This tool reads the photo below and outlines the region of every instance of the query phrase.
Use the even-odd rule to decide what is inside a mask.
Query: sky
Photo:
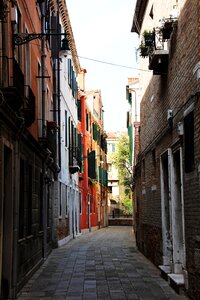
[[[138,44],[138,39],[137,34],[131,32],[131,28],[132,24],[135,5],[135,0],[66,0],[73,33],[81,67],[87,70],[85,81],[86,90],[101,90],[101,94],[103,103],[104,115],[104,129],[107,131],[126,131],[126,113],[128,110],[128,104],[126,100],[126,86],[128,83],[128,77],[136,77],[138,73],[137,70],[136,55]],[[93,61],[96,60],[101,62]]]

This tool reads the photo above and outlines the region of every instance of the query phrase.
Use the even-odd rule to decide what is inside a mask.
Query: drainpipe
[[[60,43],[60,38],[58,35],[57,48],[57,58],[56,56],[57,62],[57,100],[58,106],[57,108],[58,112],[57,116],[58,120],[58,161],[59,167],[61,170],[61,131],[60,133],[61,127],[61,118],[60,114],[61,110],[60,105],[60,60],[59,56],[60,46],[59,41]],[[59,17],[59,0],[57,0],[57,29],[58,31],[60,26]]]
[[[45,119],[45,87],[45,57],[46,59],[45,50],[45,37],[44,35],[41,39],[41,59],[42,79],[41,77],[42,83],[42,95],[41,99],[42,103],[42,136],[43,140],[46,136]],[[45,180],[43,180],[43,229],[44,233],[43,238],[43,255],[45,259],[47,255],[47,243],[46,245],[47,237],[47,210],[46,187]],[[45,2],[44,0],[41,4],[41,16],[42,14],[41,23],[41,33],[45,33]],[[46,174],[46,166],[44,161],[43,163],[43,178],[45,178]]]

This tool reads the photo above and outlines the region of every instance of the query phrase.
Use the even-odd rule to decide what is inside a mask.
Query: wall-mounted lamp
[[[66,33],[16,33],[14,34],[13,35],[13,41],[14,45],[18,45],[17,46],[25,44],[33,40],[37,39],[41,39],[44,37],[56,36],[60,36],[64,35],[64,37],[62,41],[62,43],[61,50],[62,48],[66,50],[70,50],[69,47],[69,46]]]
[[[68,50],[69,51],[70,51],[69,44],[66,33],[65,35],[61,42],[60,54],[66,56]]]
[[[75,166],[69,166],[69,170],[71,174],[75,174],[75,173],[80,171],[80,167],[77,165],[73,165]]]

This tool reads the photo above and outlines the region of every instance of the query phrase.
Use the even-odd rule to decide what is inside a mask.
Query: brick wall
[[[186,267],[189,274],[189,295],[195,299],[200,299],[200,266],[199,262],[200,240],[200,186],[200,146],[200,121],[199,96],[191,97],[199,91],[199,82],[193,72],[193,70],[198,62],[200,57],[199,44],[199,1],[188,0],[182,2],[183,4],[179,19],[177,28],[173,33],[171,40],[168,71],[166,75],[158,76],[156,75],[148,78],[149,85],[144,89],[144,93],[141,104],[141,110],[140,153],[136,170],[137,180],[136,190],[137,198],[137,222],[136,226],[137,230],[137,243],[141,251],[152,260],[155,264],[160,264],[162,255],[161,213],[160,170],[160,155],[169,148],[175,147],[176,143],[183,147],[183,153],[184,155],[184,137],[179,136],[177,130],[177,123],[184,120],[184,112],[194,100],[194,142],[195,170],[189,173],[185,173],[184,169],[185,164],[183,155],[183,178],[184,200],[185,233],[186,245]],[[173,111],[173,121],[170,126],[167,120],[167,112],[169,108]],[[145,75],[141,74],[141,85],[149,75]],[[160,1],[154,1],[154,6],[159,5]],[[144,19],[143,30],[147,23]],[[146,60],[146,66],[149,64]]]

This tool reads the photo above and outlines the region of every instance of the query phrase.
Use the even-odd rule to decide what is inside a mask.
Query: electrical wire
[[[81,59],[83,59],[99,63],[104,64],[105,64],[117,67],[130,69],[139,71],[148,72],[152,72],[151,70],[143,69],[135,67],[123,65],[106,61],[101,60],[88,57],[86,57],[78,55],[77,57]],[[31,44],[34,45],[39,45],[37,44],[32,41],[31,40]],[[46,46],[45,48],[47,48]]]
[[[78,58],[84,59],[100,63],[105,64],[106,64],[118,67],[132,69],[140,71],[151,72],[151,70],[147,70],[134,67],[123,65],[118,64],[105,61],[95,59],[81,56],[78,56]]]

